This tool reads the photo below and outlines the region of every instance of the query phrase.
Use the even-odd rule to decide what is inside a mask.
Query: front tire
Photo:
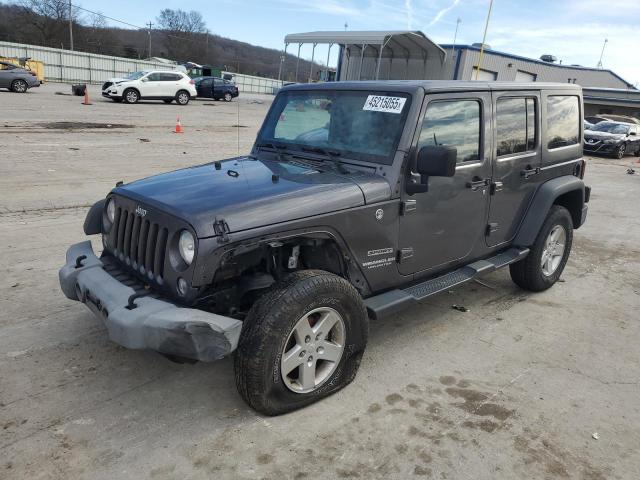
[[[523,289],[536,292],[544,291],[552,286],[560,277],[570,254],[573,235],[573,225],[571,216],[566,208],[553,204],[527,256],[522,260],[510,265],[510,272],[512,280]]]
[[[244,400],[255,410],[268,415],[279,415],[311,404],[343,388],[355,378],[368,337],[368,319],[362,299],[353,286],[342,278],[324,271],[309,270],[291,273],[255,302],[245,320],[235,358],[235,375],[237,388]]]
[[[178,92],[177,93],[175,97],[176,103],[183,106],[188,104],[190,100],[190,95],[187,91],[183,90],[182,90]]]
[[[619,145],[614,152],[614,158],[621,159],[623,158],[626,152],[626,147],[624,143],[620,145]]]
[[[17,79],[12,82],[11,86],[11,90],[16,93],[26,93],[28,89],[28,85],[25,80]]]
[[[123,96],[122,98],[123,102],[130,104],[134,104],[138,102],[140,96],[137,90],[133,89],[128,89],[123,92]]]

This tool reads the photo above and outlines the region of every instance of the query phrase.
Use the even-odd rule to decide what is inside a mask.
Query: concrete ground
[[[192,479],[225,478],[253,479],[414,478],[455,479],[640,479],[640,222],[639,217],[640,175],[625,174],[636,159],[589,158],[586,179],[593,189],[587,225],[576,232],[572,256],[560,282],[546,293],[530,294],[515,287],[506,269],[427,301],[384,322],[372,322],[369,344],[357,379],[348,388],[314,406],[274,419],[250,411],[235,391],[231,359],[212,364],[177,365],[151,352],[129,351],[108,341],[103,325],[83,305],[67,300],[60,291],[56,275],[68,245],[83,240],[82,225],[87,206],[104,195],[117,182],[237,154],[248,150],[270,101],[268,97],[241,95],[239,102],[196,101],[185,107],[152,102],[133,106],[110,103],[91,87],[92,106],[80,105],[81,98],[54,94],[71,90],[67,85],[47,85],[23,95],[0,92],[0,263],[3,273],[0,282],[0,479],[111,479],[115,478]],[[179,114],[185,134],[170,133]],[[452,304],[467,306],[466,314],[452,309]]]

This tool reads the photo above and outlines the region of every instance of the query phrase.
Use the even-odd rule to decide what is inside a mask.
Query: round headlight
[[[193,260],[195,252],[195,240],[192,234],[188,230],[183,230],[180,235],[179,239],[179,243],[178,247],[180,255],[187,265],[191,264]]]
[[[107,218],[110,223],[113,223],[115,219],[115,201],[112,199],[110,199],[107,205],[106,211],[107,215]]]

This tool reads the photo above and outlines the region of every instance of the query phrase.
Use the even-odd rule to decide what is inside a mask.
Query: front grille
[[[162,283],[167,245],[168,229],[161,225],[138,215],[134,211],[130,211],[120,205],[116,210],[114,223],[109,234],[109,242],[113,255],[126,265],[152,280]]]
[[[113,84],[113,82],[107,82],[109,81],[105,82],[102,86],[102,90],[104,91],[105,90]]]

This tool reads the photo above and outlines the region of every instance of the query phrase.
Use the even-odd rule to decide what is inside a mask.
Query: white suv
[[[166,103],[170,103],[174,100],[180,105],[187,105],[191,98],[198,96],[194,81],[184,73],[177,71],[143,71],[134,73],[123,79],[115,79],[115,82],[103,89],[102,95],[117,102],[136,103],[141,99],[147,99],[162,100]]]

